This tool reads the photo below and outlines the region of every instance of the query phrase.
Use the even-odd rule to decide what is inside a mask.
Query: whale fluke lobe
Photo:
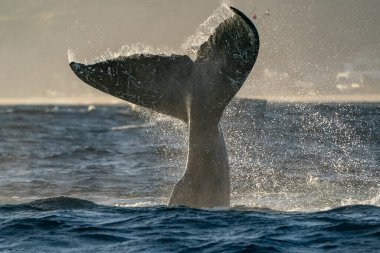
[[[187,56],[174,55],[170,56],[156,55],[144,55],[140,54],[127,57],[121,57],[89,65],[73,62],[70,63],[71,68],[81,80],[95,88],[109,94],[137,105],[145,107],[180,119],[187,122],[186,99],[186,95],[190,86],[185,80],[189,80],[192,72],[193,64],[192,60]]]
[[[229,164],[222,131],[219,122],[225,108],[241,87],[251,71],[258,55],[259,47],[259,38],[257,30],[249,18],[235,8],[230,8],[235,14],[220,24],[206,42],[199,47],[194,62],[187,55],[161,55],[137,54],[126,57],[120,57],[89,65],[74,62],[70,62],[70,67],[81,80],[99,90],[137,105],[180,119],[188,124],[189,132],[189,141],[187,165],[184,176],[175,186],[168,205],[184,205],[192,207],[228,207],[230,203],[230,185]]]

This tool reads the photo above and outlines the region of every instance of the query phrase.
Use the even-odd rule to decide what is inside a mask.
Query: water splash
[[[141,42],[133,44],[127,44],[121,47],[119,50],[115,51],[108,49],[103,53],[89,60],[83,60],[87,65],[121,57],[127,57],[136,54],[146,54],[163,55],[182,54],[187,53],[190,57],[194,57],[200,45],[206,41],[214,32],[217,26],[227,19],[234,15],[232,9],[231,11],[229,1],[222,1],[220,6],[197,28],[195,33],[187,38],[181,45],[179,50],[167,47],[154,47],[146,43]],[[72,49],[68,49],[68,59],[70,63],[76,60]],[[90,39],[89,38],[88,43],[90,48],[94,48]],[[82,30],[86,29],[83,25]]]
[[[222,123],[230,161],[232,189],[231,196],[232,206],[260,207],[286,211],[311,211],[326,210],[344,205],[366,204],[379,205],[379,175],[376,169],[376,152],[371,147],[376,130],[375,119],[370,115],[374,109],[365,105],[335,104],[312,104],[308,103],[288,104],[267,104],[263,101],[233,101],[226,111]],[[186,164],[187,130],[185,125],[166,116],[146,111],[143,114],[151,127],[145,129],[145,136],[156,149],[163,163],[168,168],[164,175],[166,182],[173,184],[181,177]],[[170,190],[164,194],[170,195]]]
[[[154,47],[147,44],[141,43],[137,43],[129,45],[127,44],[123,46],[117,51],[113,51],[108,49],[103,53],[90,60],[85,59],[84,62],[87,64],[92,64],[113,59],[120,57],[127,57],[136,54],[141,54],[164,55],[171,55],[174,53],[176,53],[175,50],[167,47]],[[71,48],[68,52],[68,56],[69,62],[76,61],[75,56]]]
[[[221,3],[221,5],[215,10],[213,12],[196,30],[195,34],[191,35],[182,43],[181,48],[184,52],[186,52],[191,56],[195,56],[196,53],[200,45],[207,41],[208,39],[214,32],[217,27],[228,18],[232,17],[233,13],[229,6],[229,2],[226,1]]]
[[[68,55],[68,59],[69,63],[74,62],[76,61],[75,56],[74,50],[70,49],[69,48],[67,53]]]
[[[379,175],[376,169],[376,152],[371,145],[376,139],[376,127],[370,111],[366,112],[363,107],[356,105],[322,105],[304,103],[285,106],[272,106],[271,112],[267,112],[264,118],[257,118],[250,122],[234,125],[229,122],[225,123],[227,144],[229,148],[233,190],[232,195],[233,203],[252,206],[264,206],[280,210],[322,210],[349,204],[367,204],[378,205],[378,193]],[[279,119],[278,109],[284,112]]]
[[[142,43],[135,43],[137,44],[133,44],[129,45],[127,44],[121,47],[118,51],[114,52],[109,49],[106,52],[91,61],[95,63],[111,59],[114,59],[120,57],[127,57],[136,54],[143,54],[164,55],[170,55],[172,54],[176,51],[172,49],[167,47],[154,47],[150,45]]]

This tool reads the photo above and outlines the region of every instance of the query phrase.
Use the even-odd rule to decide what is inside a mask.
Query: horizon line
[[[10,98],[0,98],[0,105],[70,105],[98,105],[105,104],[103,105],[122,104],[132,104],[120,99],[107,97],[108,96],[100,96],[98,97],[58,97],[54,98],[38,97]],[[241,95],[236,97],[240,98],[256,100],[265,100],[269,102],[274,102],[297,103],[301,102],[308,103],[380,103],[380,94],[378,95],[354,95],[346,96],[348,95],[312,96],[247,96]]]

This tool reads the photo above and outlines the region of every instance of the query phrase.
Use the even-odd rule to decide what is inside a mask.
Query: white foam
[[[151,198],[133,198],[124,200],[123,202],[115,203],[112,205],[119,207],[146,207],[162,205],[166,205],[168,201],[168,199],[159,197],[157,197],[153,199]]]
[[[137,129],[147,127],[147,125],[143,124],[139,125],[127,125],[112,127],[111,130],[114,131],[126,130],[133,129]]]

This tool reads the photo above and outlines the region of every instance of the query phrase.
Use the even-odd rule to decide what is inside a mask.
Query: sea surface
[[[173,186],[181,177],[185,168],[187,149],[187,133],[185,124],[160,115],[127,105],[66,106],[62,105],[22,105],[0,106],[0,252],[380,252],[380,103],[277,103],[243,99],[234,101],[226,111],[222,122],[231,168],[232,191],[231,196],[232,208],[196,209],[166,206]]]

